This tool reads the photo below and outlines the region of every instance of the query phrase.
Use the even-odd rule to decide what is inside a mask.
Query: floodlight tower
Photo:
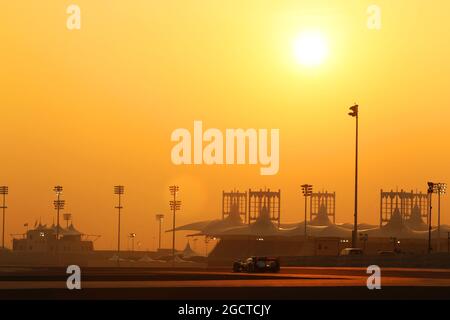
[[[355,185],[354,208],[354,227],[352,237],[352,247],[355,248],[357,244],[357,239],[358,230],[357,226],[358,220],[358,216],[357,212],[358,206],[358,147],[359,113],[359,106],[356,104],[349,108],[351,112],[348,113],[350,116],[356,118],[356,127],[355,160]]]
[[[6,196],[8,193],[8,186],[0,186],[0,193],[2,196],[2,207],[1,205],[3,217],[2,221],[2,249],[6,248],[5,247],[5,212],[7,207],[6,204]]]
[[[170,193],[173,198],[170,202],[169,201],[170,207],[173,212],[173,225],[172,230],[173,234],[172,245],[172,265],[174,268],[175,264],[175,230],[176,222],[175,217],[176,215],[176,211],[180,210],[181,206],[181,201],[175,199],[179,190],[179,186],[175,185],[173,185],[169,187]]]
[[[438,240],[439,238],[438,247],[438,251],[440,251],[440,237],[441,213],[441,195],[443,195],[446,193],[447,185],[446,183],[439,183],[438,190]]]
[[[434,186],[435,190],[435,194],[436,192],[438,195],[438,236],[437,251],[440,252],[440,238],[441,240],[440,233],[440,220],[441,213],[440,215],[441,207],[441,195],[443,195],[446,193],[447,185],[446,183],[436,183]]]
[[[64,213],[63,216],[63,218],[66,222],[66,228],[70,227],[69,226],[69,222],[72,218],[72,214],[70,213]]]
[[[432,194],[434,193],[438,194],[438,252],[440,248],[440,196],[446,192],[447,185],[444,183],[440,183],[428,182],[429,208],[429,219],[428,242],[428,253],[432,252],[431,240],[432,218]]]
[[[121,210],[123,207],[121,203],[121,197],[124,193],[124,186],[122,185],[117,185],[115,186],[114,187],[114,194],[118,195],[118,205],[114,207],[117,209],[118,209],[118,235],[117,254],[117,260],[119,266],[120,264],[120,238],[121,218]]]
[[[311,196],[312,194],[313,186],[308,184],[305,184],[301,186],[303,195],[304,195],[305,200],[305,204],[304,221],[304,231],[305,239],[307,236],[307,198]]]
[[[59,185],[58,185],[53,188],[53,191],[57,194],[57,198],[58,199],[54,200],[54,207],[57,212],[57,225],[56,227],[57,231],[56,236],[56,240],[59,241],[60,231],[60,210],[63,210],[65,205],[65,200],[61,200],[61,195],[63,191],[63,187]],[[58,244],[56,247],[58,248]]]
[[[162,223],[164,218],[164,214],[156,214],[156,216],[155,216],[157,221],[159,221],[159,236],[158,245],[158,249],[161,249],[161,237],[162,227]]]
[[[434,183],[432,182],[428,182],[428,189],[427,191],[429,199],[429,204],[428,223],[428,253],[430,254],[432,250],[431,243],[431,233],[432,225],[431,221],[432,207],[432,195],[434,191]]]
[[[63,210],[65,205],[65,200],[61,200],[61,195],[63,190],[63,186],[58,185],[53,188],[53,191],[57,194],[57,199],[52,203],[54,203],[54,207],[57,212],[57,216],[56,237],[56,241],[55,252],[57,256],[57,262],[59,265],[59,244],[60,228],[60,224],[59,220],[60,218],[60,210]]]

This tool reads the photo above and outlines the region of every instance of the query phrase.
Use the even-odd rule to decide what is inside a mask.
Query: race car
[[[271,272],[275,273],[280,271],[280,263],[278,258],[268,257],[259,257],[253,256],[243,261],[241,260],[235,261],[233,264],[233,272],[250,272],[248,273],[257,272]]]

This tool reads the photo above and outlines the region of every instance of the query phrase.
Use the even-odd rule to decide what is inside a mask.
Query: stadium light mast
[[[57,216],[56,237],[56,251],[58,255],[59,249],[60,227],[60,211],[64,209],[65,204],[65,200],[61,200],[61,195],[63,191],[63,187],[59,185],[58,185],[53,188],[53,190],[56,194],[57,198],[53,203],[54,203],[54,207],[57,212]]]
[[[441,195],[443,195],[446,193],[447,185],[446,183],[439,183],[437,184],[438,202],[438,252],[440,252],[441,243],[440,239],[441,239],[440,235],[441,217]]]
[[[432,194],[434,193],[438,194],[438,235],[437,250],[439,253],[440,249],[440,219],[441,195],[445,194],[446,192],[447,185],[444,183],[440,183],[428,182],[429,205],[429,220],[428,249],[428,253],[431,253],[432,249],[431,242],[431,237],[432,221],[431,216],[432,218]]]
[[[355,185],[354,206],[354,227],[352,235],[352,248],[356,248],[357,244],[358,226],[358,147],[359,113],[359,106],[355,103],[350,109],[351,112],[348,113],[350,116],[356,118],[356,132],[355,155]]]
[[[0,193],[2,196],[2,207],[1,205],[2,211],[2,216],[3,214],[2,223],[2,249],[6,248],[5,247],[5,215],[7,207],[6,204],[6,195],[7,195],[9,190],[8,186],[0,186]]]
[[[170,193],[173,198],[169,202],[171,210],[173,211],[173,225],[172,230],[173,234],[172,245],[172,265],[174,268],[175,264],[175,237],[176,215],[176,211],[180,210],[181,206],[181,201],[177,200],[176,199],[177,194],[179,191],[179,186],[175,185],[171,185],[173,186],[169,186]]]
[[[118,235],[117,254],[117,262],[120,267],[120,239],[121,219],[121,210],[123,207],[121,201],[121,197],[124,193],[124,186],[122,185],[117,185],[115,186],[114,187],[114,194],[118,195],[118,205],[114,207],[117,209],[118,209]]]
[[[164,218],[164,214],[156,214],[156,216],[155,216],[157,221],[159,221],[159,236],[158,245],[158,249],[161,249],[161,238],[162,226],[162,222]]]
[[[313,186],[308,184],[305,184],[301,186],[303,195],[304,195],[305,203],[304,222],[304,231],[305,239],[307,236],[307,198],[311,196],[312,194],[312,190]]]

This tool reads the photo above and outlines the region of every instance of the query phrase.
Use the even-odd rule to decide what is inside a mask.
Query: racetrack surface
[[[381,270],[381,290],[369,290],[366,286],[368,275],[365,268],[292,267],[282,268],[278,274],[264,273],[234,273],[226,268],[83,268],[81,279],[82,290],[68,290],[66,286],[67,275],[64,268],[9,268],[0,268],[0,299],[209,299],[359,299],[450,299],[450,269],[429,269],[385,268]]]

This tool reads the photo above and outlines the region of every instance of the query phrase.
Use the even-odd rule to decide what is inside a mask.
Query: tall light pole
[[[54,207],[57,212],[56,241],[56,250],[57,256],[59,253],[59,246],[60,226],[60,210],[63,210],[65,205],[65,200],[61,200],[61,195],[63,191],[63,187],[59,185],[58,185],[53,188],[53,191],[57,194],[57,198],[54,202]]]
[[[159,236],[158,245],[158,249],[161,249],[161,238],[162,226],[162,222],[164,218],[164,214],[156,214],[156,216],[155,216],[157,221],[159,221]]]
[[[446,183],[438,183],[437,189],[438,195],[438,252],[440,251],[441,243],[440,239],[441,239],[440,235],[441,215],[441,195],[445,194],[446,193],[447,185]]]
[[[121,197],[124,193],[124,186],[120,185],[116,185],[118,186],[114,186],[114,194],[118,195],[118,205],[114,207],[117,209],[118,209],[118,234],[117,253],[117,263],[119,267],[120,265],[120,239],[121,219],[121,210],[123,207],[121,203]]]
[[[428,182],[428,191],[427,189],[429,205],[428,222],[428,254],[430,254],[432,250],[431,243],[431,239],[432,221],[432,195],[434,191],[434,183],[432,182]]]
[[[438,194],[438,233],[437,252],[441,251],[440,250],[440,217],[441,199],[441,195],[445,194],[447,186],[446,183],[440,183],[428,182],[428,190],[430,206],[429,209],[429,232],[428,247],[428,251],[430,254],[432,250],[431,243],[431,236],[432,222],[431,218],[432,208],[432,194],[434,193]]]
[[[356,135],[355,158],[355,185],[354,208],[354,229],[352,235],[352,248],[356,248],[357,244],[358,226],[358,216],[357,218],[358,212],[358,146],[359,114],[359,106],[356,104],[350,107],[351,112],[347,113],[352,117],[356,117]]]
[[[8,193],[8,186],[0,186],[0,193],[2,196],[2,207],[1,205],[3,217],[2,221],[2,249],[6,248],[5,247],[5,212],[7,208],[6,203],[6,196]]]
[[[169,186],[170,193],[173,198],[169,202],[171,210],[172,210],[173,214],[173,225],[172,230],[173,234],[172,245],[172,265],[174,268],[175,264],[175,233],[176,221],[175,219],[176,215],[176,211],[180,210],[181,206],[181,201],[175,199],[179,190],[179,186],[175,185],[171,185],[173,186]]]
[[[305,200],[305,204],[304,219],[304,231],[305,239],[307,236],[307,198],[311,196],[312,194],[312,190],[313,186],[308,184],[305,184],[301,186],[302,190]]]

